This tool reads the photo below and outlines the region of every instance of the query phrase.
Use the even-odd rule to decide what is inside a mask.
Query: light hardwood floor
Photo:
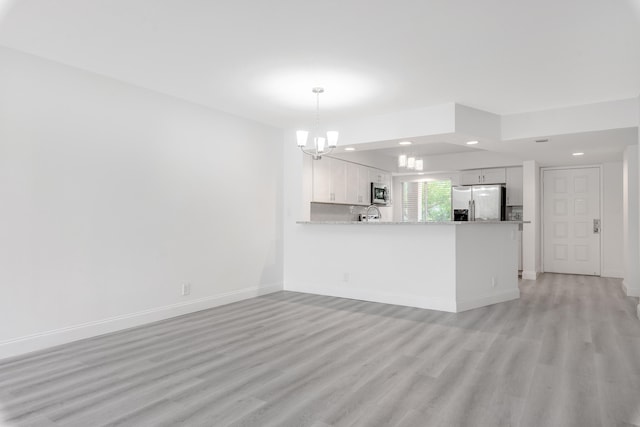
[[[5,426],[262,426],[538,426],[640,426],[640,321],[635,317],[636,299],[624,297],[619,280],[592,277],[545,274],[535,282],[521,282],[522,299],[457,314],[288,292],[281,292],[43,351],[0,362],[0,425]]]

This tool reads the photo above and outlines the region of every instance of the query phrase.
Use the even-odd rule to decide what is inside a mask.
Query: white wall
[[[541,271],[540,250],[540,169],[538,165],[535,161],[530,160],[523,162],[523,220],[531,222],[523,225],[523,271],[522,275],[523,279],[534,280],[537,278],[537,274]]]
[[[455,105],[455,125],[456,133],[468,135],[473,138],[487,138],[491,140],[501,140],[501,119],[500,115],[458,104]]]
[[[638,96],[637,101],[638,107],[639,105],[638,112],[638,122],[640,126],[640,96]],[[636,180],[640,189],[640,182],[637,181],[640,180],[640,173],[638,167],[636,167],[636,172],[638,175],[638,180]],[[640,302],[638,303],[636,312],[638,317],[640,320]],[[640,147],[640,127],[639,125],[638,134],[638,144]],[[640,160],[638,156],[640,156],[640,148],[636,157],[638,161],[638,165],[640,165]],[[638,225],[640,231],[640,224],[637,222],[640,221],[640,212],[638,216],[638,221],[636,221],[636,225]],[[638,264],[640,264],[640,256],[637,256],[635,259]],[[636,232],[634,236],[638,239],[640,239],[640,235]],[[638,191],[636,191],[636,195],[638,196]]]
[[[601,276],[605,277],[620,278],[624,277],[624,271],[625,245],[623,241],[624,232],[623,227],[624,222],[623,187],[623,162],[608,162],[602,164],[602,179],[603,183],[602,196],[602,212],[601,245],[602,257]],[[544,249],[540,237],[540,227],[543,220],[540,206],[543,189],[540,188],[540,175],[538,171],[535,177],[530,162],[524,162],[524,220],[537,216],[538,227],[531,227],[525,224],[523,235],[523,278],[533,278],[531,266],[535,265],[536,272],[542,272],[541,256]],[[537,190],[532,189],[534,184],[538,186]],[[536,210],[532,205],[534,198]]]
[[[287,246],[294,240],[296,245],[286,251],[285,289],[295,291],[420,307],[448,311],[456,311],[455,254],[455,225],[413,225],[365,224],[343,225],[319,224],[292,224],[292,234],[287,236]]]
[[[637,98],[627,99],[562,108],[552,109],[541,111],[511,114],[501,116],[502,139],[507,140],[548,135],[558,135],[610,129],[616,129],[638,127],[639,105]]]
[[[634,295],[640,291],[640,270],[638,260],[640,256],[639,251],[638,236],[640,232],[639,225],[638,174],[638,146],[628,146],[624,151],[623,164],[623,207],[622,211],[623,217],[623,245],[625,249],[623,258],[624,274],[623,286],[629,296]]]
[[[455,131],[455,103],[448,103],[415,109],[367,117],[346,122],[328,123],[326,129],[334,129],[340,132],[340,145],[342,146],[390,140],[409,138],[426,135],[448,134]]]
[[[625,247],[623,240],[624,235],[623,228],[624,221],[623,210],[623,166],[622,162],[608,162],[603,164],[603,193],[602,197],[603,211],[601,238],[603,267],[602,265],[601,276],[606,277],[620,278],[624,277],[624,268]]]
[[[295,291],[454,312],[466,310],[519,297],[517,282],[517,253],[515,235],[518,225],[472,223],[459,225],[447,224],[296,224],[292,228],[296,246],[287,251],[287,259],[285,289]]]
[[[479,151],[429,156],[424,157],[424,172],[452,171],[456,171],[468,169],[474,169],[513,166],[518,166],[522,164],[522,160],[513,156],[500,153],[483,150]]]
[[[0,47],[0,285],[0,357],[34,349],[248,297],[282,288],[282,131],[22,53]],[[179,295],[182,283],[191,283],[192,293],[187,298]]]
[[[394,172],[397,168],[397,160],[390,156],[380,155],[376,150],[369,150],[365,151],[345,152],[337,153],[333,153],[329,156],[336,158],[384,170],[390,172]]]

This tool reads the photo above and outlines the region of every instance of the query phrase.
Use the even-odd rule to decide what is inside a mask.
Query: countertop
[[[363,221],[297,221],[298,224],[330,224],[334,225],[338,224],[349,225],[469,225],[492,224],[529,224],[531,221],[445,221],[409,222],[387,221],[373,221],[369,222]]]

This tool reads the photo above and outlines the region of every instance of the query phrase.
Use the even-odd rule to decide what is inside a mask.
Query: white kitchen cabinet
[[[505,168],[492,168],[490,169],[482,169],[482,184],[502,184],[506,182],[506,173]]]
[[[461,185],[467,185],[482,184],[482,170],[478,169],[479,170],[467,170],[461,172]]]
[[[369,172],[370,168],[366,166],[353,163],[347,162],[347,198],[346,203],[354,205],[370,205],[370,181]]]
[[[358,188],[357,195],[356,204],[365,205],[369,205],[371,201],[371,183],[369,179],[369,167],[361,165],[358,165]]]
[[[313,160],[312,167],[312,200],[315,202],[323,202],[328,203],[332,202],[331,178],[332,172],[332,159],[328,157],[324,157],[318,160]]]
[[[358,201],[359,183],[359,171],[360,165],[353,163],[347,163],[347,173],[346,177],[347,191],[347,199],[349,203],[354,203]]]
[[[510,167],[506,169],[506,202],[507,206],[522,206],[523,202],[523,167]]]
[[[348,163],[337,159],[331,159],[331,195],[333,203],[348,203],[347,194],[347,167]]]
[[[384,182],[390,184],[390,174],[384,171],[353,163],[325,156],[318,160],[313,160],[313,181],[312,202],[348,204],[353,205],[370,205],[370,184],[374,178],[378,182]]]
[[[505,168],[491,168],[487,169],[466,170],[461,172],[461,184],[464,185],[489,184],[500,184],[506,182],[506,175]]]
[[[330,158],[325,156],[318,160],[313,160],[313,202],[338,203],[346,203],[347,197],[346,185],[347,173],[347,166],[346,162]]]

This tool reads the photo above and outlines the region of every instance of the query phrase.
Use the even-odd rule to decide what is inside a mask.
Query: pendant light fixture
[[[406,169],[419,171],[423,171],[424,166],[424,162],[422,158],[417,158],[413,155],[409,156],[405,154],[400,154],[398,157],[398,168],[402,168]]]
[[[322,87],[314,87],[312,91],[316,96],[316,120],[312,135],[313,147],[307,148],[307,143],[309,132],[304,130],[298,130],[296,134],[297,138],[297,144],[301,151],[308,155],[312,156],[314,160],[319,160],[322,156],[330,153],[336,148],[339,134],[337,131],[326,131],[326,137],[320,132],[319,105],[319,95],[325,91]]]

